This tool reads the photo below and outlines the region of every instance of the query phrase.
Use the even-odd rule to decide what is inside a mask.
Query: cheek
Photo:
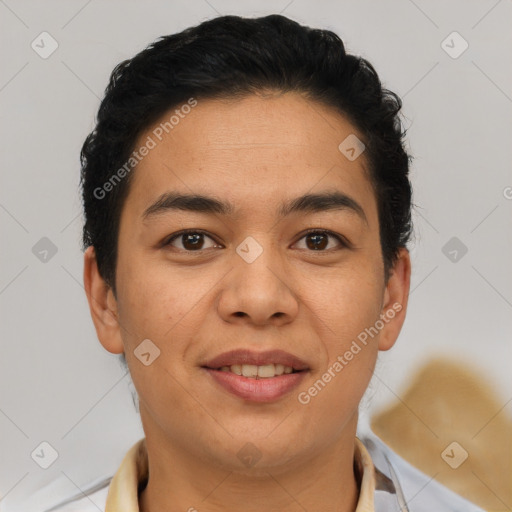
[[[128,338],[132,333],[138,338],[142,337],[157,340],[162,340],[167,332],[190,310],[194,302],[194,295],[184,290],[184,283],[178,279],[177,274],[166,272],[156,266],[145,265],[141,258],[141,263],[131,262],[125,262],[119,265],[118,310],[120,322],[122,322],[128,332]]]
[[[184,391],[183,383],[187,381],[187,375],[182,363],[190,332],[185,332],[187,315],[193,308],[198,299],[183,288],[186,283],[177,279],[173,272],[164,272],[155,265],[138,265],[134,261],[121,266],[120,278],[124,277],[122,286],[119,290],[118,310],[126,356],[132,378],[140,398],[141,406],[152,414],[157,422],[168,424],[169,428],[179,428],[174,423],[192,407],[193,403]],[[147,366],[138,359],[134,352],[142,341],[147,339],[151,340],[159,350],[159,356]],[[172,397],[172,411],[169,407],[169,397]]]
[[[325,329],[326,337],[326,345],[331,359],[345,352],[353,341],[366,329],[374,325],[379,318],[384,290],[382,279],[378,266],[371,262],[365,264],[362,260],[334,273],[329,280],[329,284],[318,289],[313,299],[318,306],[315,313],[329,329]]]
[[[378,352],[378,335],[371,329],[380,318],[383,289],[382,278],[379,265],[373,260],[365,262],[361,259],[357,264],[352,265],[332,279],[328,294],[323,294],[324,308],[322,322],[330,327],[324,339],[325,348],[328,355],[328,362],[317,371],[315,389],[308,390],[315,396],[310,405],[317,409],[318,414],[329,415],[331,424],[337,427],[347,420],[347,411],[355,411],[366,389],[371,378]]]
[[[162,350],[162,355],[149,366],[145,366],[133,357],[130,366],[130,374],[138,393],[140,406],[140,412],[143,423],[156,424],[166,432],[166,436],[176,440],[181,445],[185,447],[192,437],[194,442],[198,442],[206,434],[201,427],[209,422],[211,418],[200,398],[188,390],[186,377],[174,369],[169,367],[169,356]]]
[[[307,389],[303,389],[299,402],[309,408],[312,416],[324,418],[326,434],[335,436],[355,412],[372,376],[378,352],[378,335],[371,329],[380,318],[383,289],[380,274],[366,267],[359,270],[353,268],[346,272],[338,273],[338,277],[330,281],[329,291],[317,294],[318,306],[314,313],[322,330],[321,338],[327,356],[320,367],[316,369]]]

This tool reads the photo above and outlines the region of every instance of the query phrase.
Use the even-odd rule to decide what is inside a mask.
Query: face
[[[92,247],[86,254],[85,282],[98,335],[106,350],[125,354],[140,400],[140,411],[146,433],[187,452],[191,456],[229,468],[244,469],[243,448],[250,441],[261,457],[257,467],[285,467],[327,450],[344,436],[355,434],[358,404],[370,380],[378,352],[391,347],[399,333],[405,313],[410,270],[407,251],[403,250],[389,280],[385,283],[375,194],[370,183],[364,151],[357,159],[348,159],[337,147],[350,135],[364,138],[342,115],[295,93],[276,95],[253,95],[237,100],[201,100],[166,133],[159,124],[168,120],[172,111],[139,137],[137,149],[152,139],[156,144],[137,165],[121,215],[116,273],[116,298],[98,275]],[[201,201],[177,196],[205,196]]]

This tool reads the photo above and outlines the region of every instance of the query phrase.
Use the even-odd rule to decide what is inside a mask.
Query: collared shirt
[[[126,454],[110,485],[106,503],[105,512],[139,512],[139,504],[138,497],[140,489],[144,487],[148,478],[148,457],[146,448],[145,439],[140,439]],[[374,493],[376,486],[376,480],[375,469],[370,455],[363,443],[356,437],[355,452],[355,464],[358,469],[360,477],[360,489],[358,502],[355,512],[375,512],[374,503]]]
[[[359,424],[355,446],[355,463],[356,473],[360,482],[360,491],[356,512],[484,512],[484,510],[463,498],[436,481],[434,477],[426,475],[403,459],[373,433],[366,421]],[[14,511],[49,512],[139,512],[138,493],[145,486],[148,476],[148,461],[144,438],[141,439],[128,451],[113,478],[99,478],[87,485],[80,486],[80,491],[67,496],[62,490],[66,485],[69,489],[69,480],[63,476],[61,480],[52,482],[30,497],[31,506],[22,504]]]

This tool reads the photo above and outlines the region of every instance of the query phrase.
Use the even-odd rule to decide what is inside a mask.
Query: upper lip
[[[308,365],[302,360],[296,356],[281,350],[273,350],[261,352],[257,352],[247,349],[238,349],[223,353],[209,360],[202,366],[213,369],[221,368],[225,366],[240,365],[254,365],[261,366],[271,364],[280,364],[291,367],[295,370],[299,371],[309,369]]]

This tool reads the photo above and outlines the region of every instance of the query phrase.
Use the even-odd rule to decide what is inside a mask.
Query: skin
[[[237,100],[199,100],[197,106],[138,164],[121,214],[115,295],[98,272],[93,246],[85,252],[84,283],[99,341],[110,353],[124,353],[140,400],[140,412],[148,446],[150,479],[139,500],[143,512],[196,510],[205,511],[354,511],[359,491],[353,468],[358,405],[369,383],[379,350],[391,349],[405,320],[411,272],[409,253],[403,248],[385,283],[375,194],[368,178],[365,154],[350,162],[337,148],[348,135],[360,134],[341,114],[296,93],[251,95]],[[234,348],[283,349],[306,361],[310,369],[298,388],[273,403],[255,403],[233,396],[214,383],[200,366],[207,360]],[[201,193],[234,203],[236,212],[229,216],[170,210],[143,220],[142,214],[163,192]],[[306,406],[298,402],[297,394],[313,385],[364,329],[371,326],[396,303],[403,307],[365,347]],[[363,208],[367,221],[348,209],[294,214],[281,219],[276,212],[281,202],[301,195],[334,189],[350,196]],[[161,246],[163,240],[185,228],[206,230],[202,250],[193,252],[180,236],[171,245]],[[312,250],[304,233],[309,227],[333,231],[349,241],[346,247],[330,236],[322,250]],[[144,366],[133,354],[143,339],[149,339],[162,351],[150,366]],[[250,265],[236,253],[237,246],[250,235],[264,250]],[[236,455],[247,442],[254,443],[262,458],[248,469]],[[141,145],[152,129],[140,135]]]

